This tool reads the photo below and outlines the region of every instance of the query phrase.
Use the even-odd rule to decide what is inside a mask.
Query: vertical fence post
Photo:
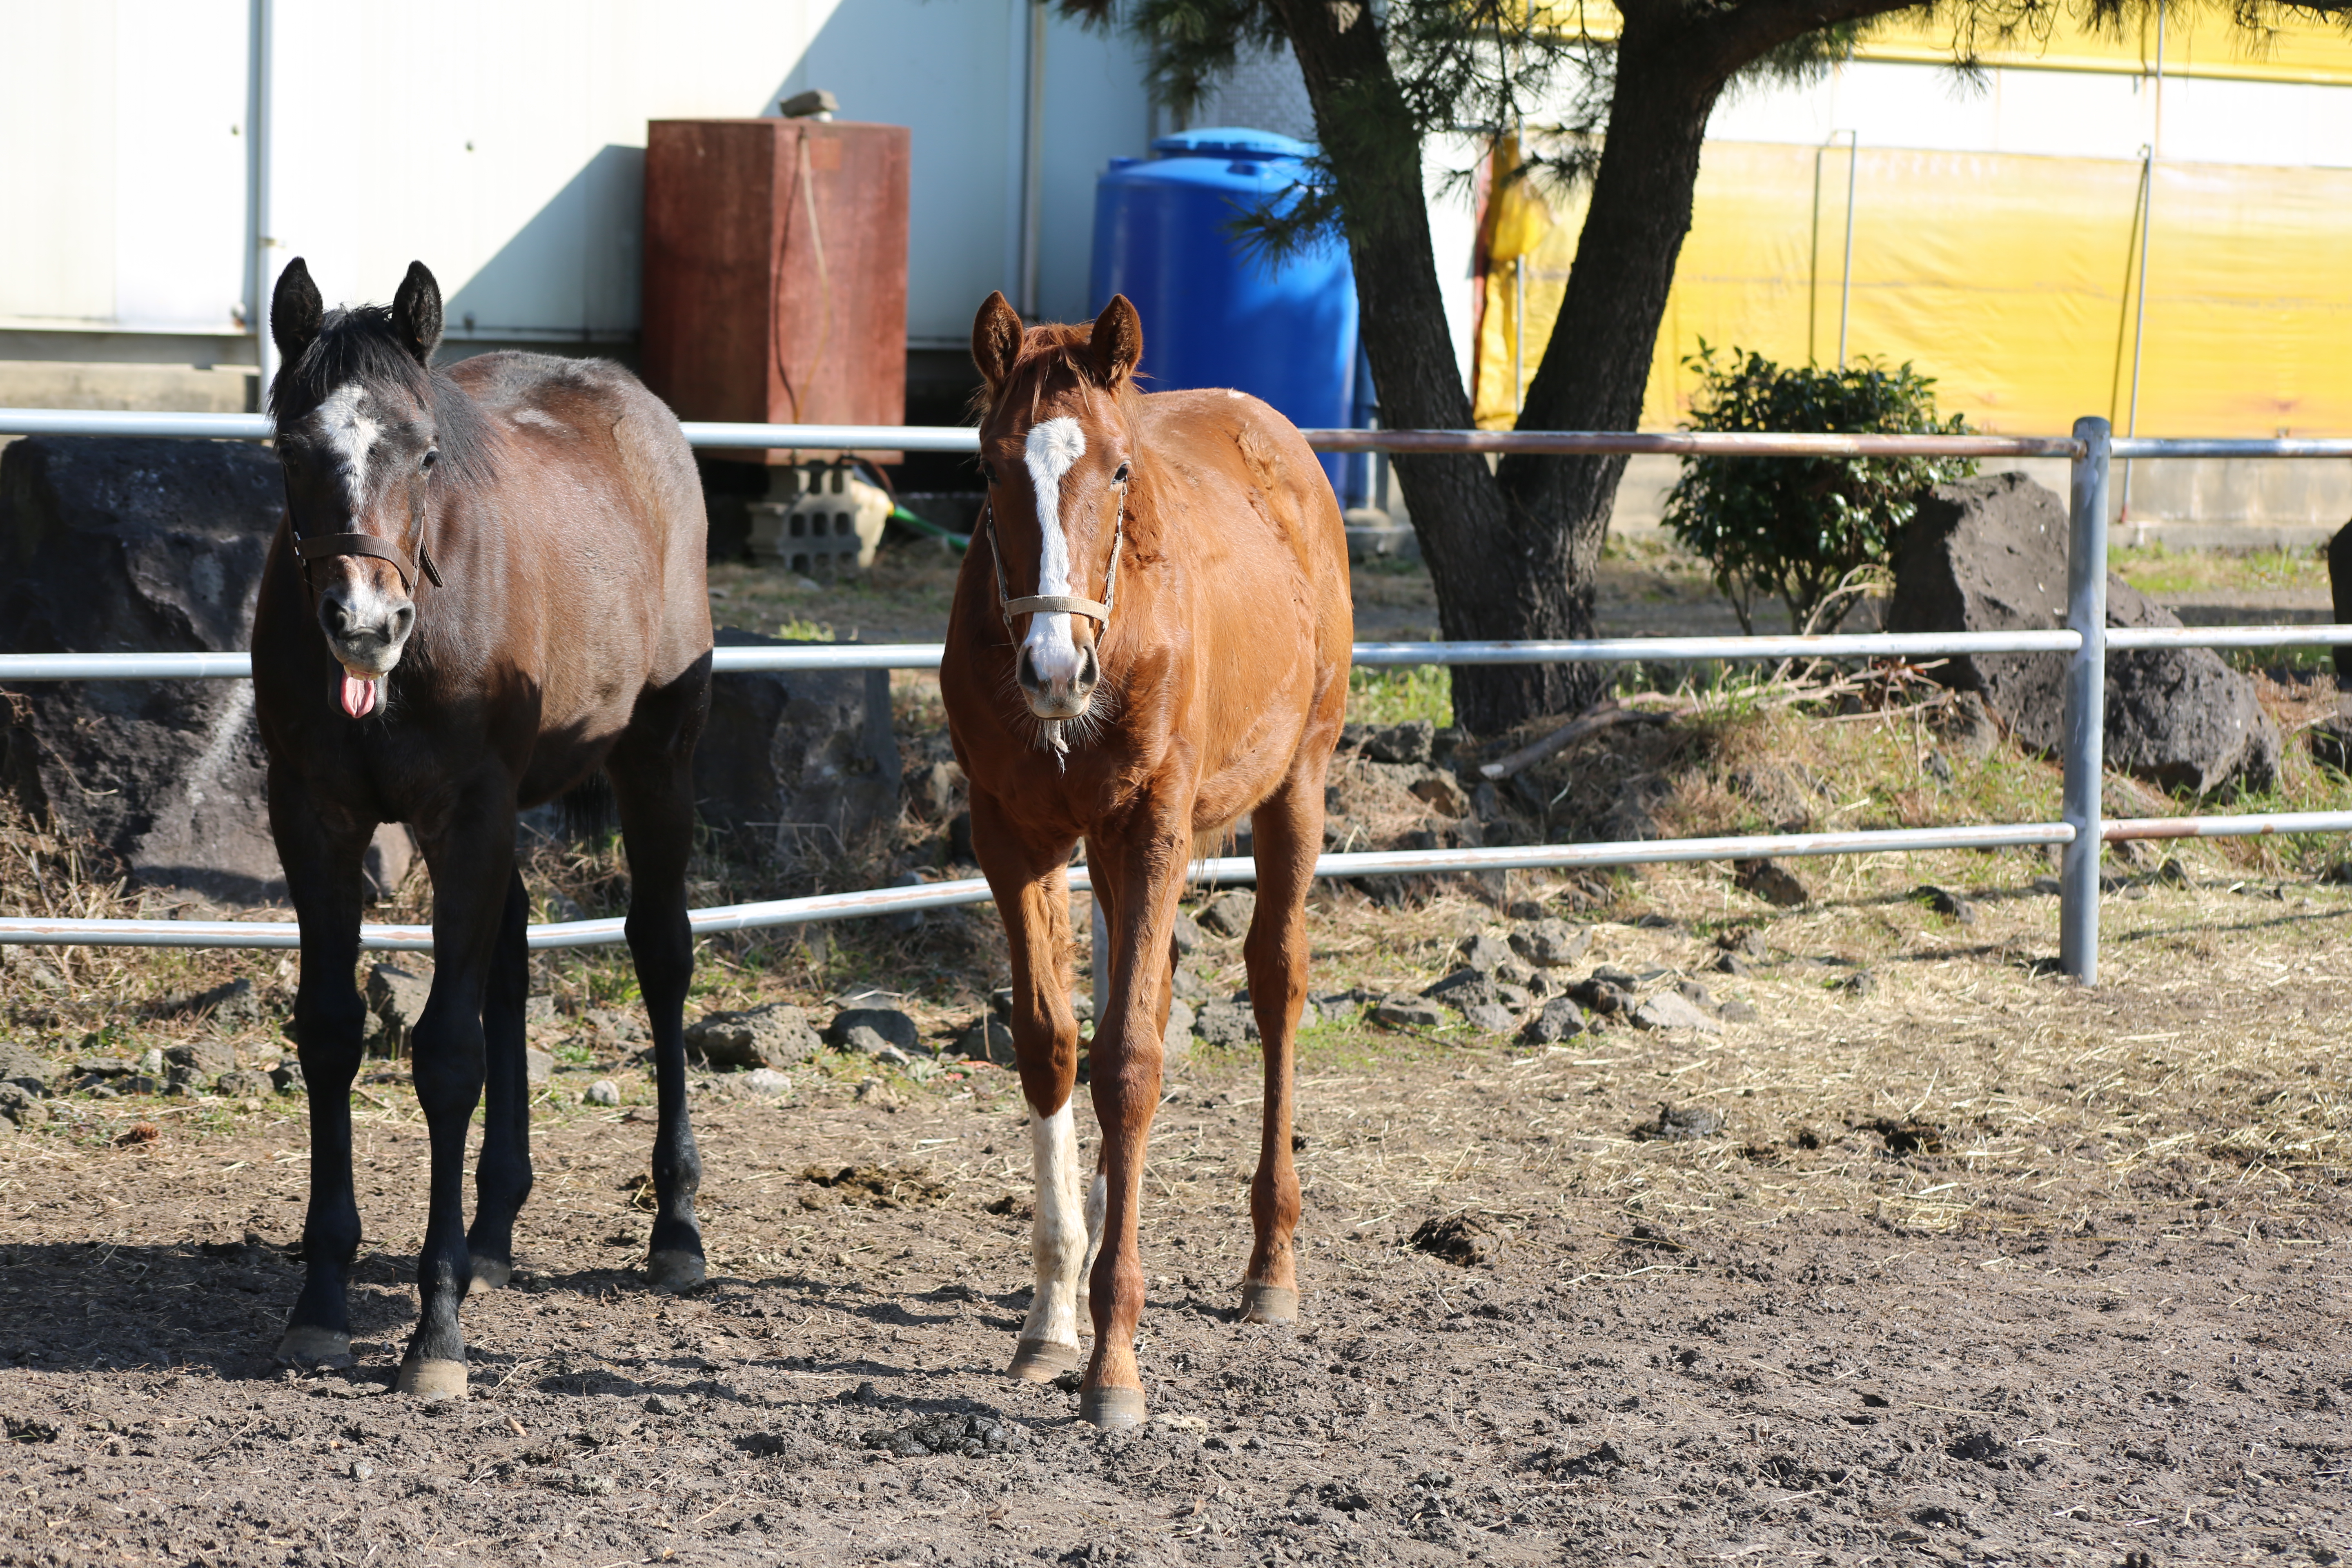
[[[2080,646],[2069,658],[2064,689],[2063,816],[2075,833],[2062,856],[2060,933],[2061,961],[2064,972],[2081,984],[2095,984],[2097,980],[2102,810],[2110,426],[2106,418],[2086,417],[2076,421],[2073,434],[2083,448],[2072,462],[2068,561],[2067,626],[2081,637]]]

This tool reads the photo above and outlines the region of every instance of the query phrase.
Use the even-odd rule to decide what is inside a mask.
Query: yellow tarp
[[[1848,353],[1913,363],[1938,380],[1939,405],[1984,428],[2012,433],[2062,433],[2082,414],[2106,414],[2121,431],[2130,410],[2142,167],[2136,162],[1863,149],[1856,174]],[[2352,171],[2158,163],[2154,174],[2137,429],[2150,435],[2352,436]],[[1694,212],[1654,358],[1642,425],[1667,428],[1686,416],[1691,376],[1679,362],[1705,341],[1790,363],[1836,363],[1849,156],[1844,149],[1711,142],[1705,151]],[[1559,213],[1521,182],[1489,204],[1490,268],[1477,352],[1476,418],[1486,428],[1513,423],[1518,264],[1525,267],[1527,376],[1532,377],[1559,308],[1582,212]]]
[[[2237,26],[2229,0],[2204,0],[2168,8],[2160,33],[2164,74],[2270,81],[2352,83],[2352,32],[2326,17],[2278,16],[2259,29]],[[2159,27],[2154,12],[2129,18],[2119,26],[2089,25],[2080,8],[2055,18],[2045,38],[2024,30],[2005,42],[1987,28],[1973,38],[1975,58],[1987,68],[2041,68],[2136,74],[2154,71],[2158,55]],[[1864,60],[1950,64],[1963,41],[1952,16],[1902,12],[1876,20],[1853,52]],[[1532,0],[1533,13],[1559,33],[1613,40],[1622,26],[1614,6],[1601,0]]]

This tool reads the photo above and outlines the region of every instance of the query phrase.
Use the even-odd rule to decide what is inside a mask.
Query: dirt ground
[[[2087,993],[2040,975],[2055,921],[2025,855],[1823,872],[1811,909],[1769,910],[1703,868],[1645,878],[1585,925],[1591,952],[1655,988],[1694,975],[1759,1015],[1715,1033],[1601,1028],[1545,1049],[1453,1029],[1389,1032],[1348,1011],[1308,1032],[1302,1060],[1303,1319],[1294,1330],[1234,1323],[1257,1098],[1254,1050],[1202,1047],[1172,1070],[1158,1124],[1145,1228],[1147,1429],[1109,1437],[1075,1422],[1073,1394],[1002,1378],[1025,1295],[1026,1143],[1009,1073],[976,1065],[885,1081],[835,1058],[798,1069],[782,1102],[736,1097],[719,1078],[698,1097],[713,1282],[687,1300],[654,1298],[637,1282],[647,1084],[616,1058],[568,1062],[543,1100],[518,1286],[468,1304],[474,1398],[431,1406],[383,1392],[413,1311],[424,1131],[404,1086],[377,1083],[359,1103],[360,1195],[370,1231],[354,1292],[360,1367],[301,1376],[268,1355],[293,1294],[306,1159],[299,1104],[56,1100],[53,1121],[0,1146],[0,1562],[35,1563],[1595,1562],[2333,1563],[2352,1550],[2345,1028],[2352,889],[2210,876],[2113,903],[2106,984]],[[1454,941],[1499,916],[1459,892],[1370,926],[1362,900],[1337,893],[1313,914],[1321,973],[1378,991],[1433,977]],[[1904,877],[1975,869],[1967,928],[1901,895]],[[1708,972],[1727,910],[1765,949],[1744,977]],[[1452,1220],[1455,1258],[1412,1244],[1424,1222]],[[588,1074],[621,1084],[620,1109],[580,1104]],[[893,1436],[924,1422],[949,1453]]]
[[[1719,866],[1664,868],[1604,883],[1517,875],[1402,900],[1326,885],[1309,910],[1323,1012],[1301,1047],[1302,1321],[1293,1329],[1234,1323],[1259,1092],[1255,1047],[1195,1046],[1171,1070],[1155,1132],[1144,1228],[1146,1429],[1107,1436],[1074,1421],[1075,1394],[1003,1378],[1027,1293],[1028,1153],[1018,1093],[1002,1068],[919,1054],[904,1068],[822,1055],[771,1100],[727,1074],[697,1079],[711,1283],[677,1300],[642,1286],[651,1085],[596,1011],[631,1005],[625,961],[595,952],[539,961],[554,1071],[534,1110],[538,1172],[515,1286],[468,1303],[472,1398],[425,1405],[384,1392],[414,1317],[425,1133],[396,1060],[378,1061],[354,1102],[365,1243],[353,1289],[357,1368],[300,1373],[269,1358],[293,1295],[308,1159],[301,1100],[59,1095],[0,1135],[0,1564],[1169,1563],[2334,1563],[2351,1554],[2351,1089],[2345,1050],[2352,894],[2322,841],[2183,845],[2173,866],[2118,862],[2097,990],[2050,978],[2057,908],[2032,851],[1801,863],[1803,908],[1766,905]],[[1527,775],[1549,826],[1588,834],[1620,796],[1673,834],[2048,817],[2055,771],[2006,749],[1964,756],[1918,717],[1780,715],[1633,731]],[[225,1037],[253,1068],[277,1061],[294,965],[275,954],[0,953],[0,1039],[65,1062]],[[1567,978],[1608,965],[1642,996],[1702,984],[1741,1022],[1643,1031],[1606,1021],[1549,1047],[1470,1028],[1384,1028],[1360,1003],[1445,975],[1457,942],[1539,913],[1564,918],[1591,941]],[[986,909],[936,913],[920,931],[707,944],[696,1006],[790,999],[816,1011],[879,984],[941,1044],[1003,979]],[[819,592],[737,567],[713,574],[719,618],[795,635],[935,637],[950,566],[918,551],[858,584]],[[1729,629],[1691,563],[1628,549],[1603,584],[1603,629]],[[132,912],[115,895],[8,839],[0,885],[56,912]],[[1425,573],[1359,573],[1360,636],[1431,636]],[[610,854],[535,859],[546,893],[607,910],[619,889]],[[260,1005],[238,1023],[186,1016],[158,1003],[243,976]],[[2352,805],[2294,742],[2273,809]],[[2263,699],[2290,730],[2333,707],[2332,688],[2267,685]],[[1209,995],[1242,984],[1235,944],[1213,939],[1192,970]],[[1445,696],[1427,683],[1366,692],[1405,718]],[[2205,569],[2180,594],[2268,590]],[[2110,812],[2174,809],[2117,780]],[[1963,896],[1963,913],[1937,913],[1926,883]]]

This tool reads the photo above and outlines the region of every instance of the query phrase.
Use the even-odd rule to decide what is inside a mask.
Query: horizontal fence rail
[[[2105,662],[2110,651],[2352,645],[2352,626],[2111,627],[2105,625],[2109,469],[2114,458],[2352,458],[2352,440],[2116,438],[2105,419],[2084,418],[2070,437],[1331,429],[1301,432],[1318,451],[1549,455],[1614,454],[1788,458],[1896,456],[2066,458],[2071,467],[2066,626],[2006,632],[1356,644],[1353,661],[1370,667],[1918,658],[1998,653],[2048,653],[2067,656],[2061,822],[1620,843],[1325,855],[1318,876],[1357,877],[2052,845],[2062,849],[2060,940],[2062,967],[2084,984],[2096,981],[2100,846],[2107,841],[2352,832],[2352,812],[2284,813],[2104,820],[2101,801]],[[285,921],[0,920],[0,944],[299,947],[297,927]],[[986,882],[970,879],[692,910],[693,930],[705,934],[987,902]],[[690,446],[805,451],[977,451],[977,432],[962,427],[687,423],[682,426]],[[0,434],[267,439],[274,433],[267,416],[0,409]],[[227,653],[0,655],[0,680],[250,678],[247,655]],[[837,644],[715,649],[715,671],[937,668],[940,646]],[[532,948],[596,945],[623,941],[620,920],[556,922],[530,928]],[[430,949],[429,928],[365,926],[362,945],[377,951]],[[1208,882],[1253,880],[1252,862],[1229,857],[1195,864],[1193,876]]]

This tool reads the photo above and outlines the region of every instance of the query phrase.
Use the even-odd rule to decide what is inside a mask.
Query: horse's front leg
[[[1012,970],[1012,1033],[1028,1113],[1036,1192],[1032,1244],[1034,1281],[1032,1305],[1021,1331],[1009,1375],[1041,1383],[1080,1365],[1076,1297],[1087,1244],[1071,1096],[1076,1078],[1077,1026],[1070,1001],[1074,957],[1066,869],[1074,841],[1039,844],[1024,839],[994,797],[976,788],[971,793],[973,843],[1007,933]]]
[[[426,1397],[464,1396],[467,1373],[458,1310],[470,1284],[471,1267],[464,1221],[465,1158],[468,1130],[485,1079],[484,1003],[513,877],[514,797],[511,784],[501,775],[469,781],[444,821],[428,828],[424,844],[435,887],[435,976],[428,1000],[412,1032],[412,1074],[430,1141],[430,1187],[425,1233],[418,1261],[421,1319],[399,1369],[396,1390]]]
[[[1244,946],[1251,998],[1265,1056],[1261,1152],[1250,1194],[1255,1242],[1242,1288],[1244,1321],[1291,1321],[1297,1318],[1298,1296],[1293,1245],[1302,1203],[1293,1156],[1294,1062],[1297,1029],[1307,993],[1309,952],[1304,907],[1320,847],[1324,816],[1323,767],[1302,767],[1253,815],[1253,842],[1258,877],[1255,908]]]
[[[314,796],[293,769],[273,763],[268,773],[268,798],[272,829],[300,928],[301,961],[294,1013],[297,1054],[308,1089],[310,1149],[309,1201],[302,1237],[305,1280],[276,1353],[288,1361],[350,1364],[350,1337],[345,1284],[362,1235],[353,1188],[350,1092],[362,1052],[364,1009],[353,981],[362,904],[362,860],[373,826]]]
[[[1145,1399],[1132,1343],[1145,1301],[1139,1239],[1139,1206],[1150,1131],[1161,1089],[1164,1028],[1170,1003],[1170,941],[1182,889],[1191,805],[1150,797],[1117,826],[1089,834],[1089,868],[1099,898],[1107,889],[1111,958],[1108,996],[1098,995],[1091,1088],[1103,1140],[1097,1200],[1089,1217],[1098,1227],[1098,1248],[1091,1268],[1088,1298],[1097,1342],[1081,1394],[1080,1416],[1102,1427],[1132,1426],[1144,1419]]]

